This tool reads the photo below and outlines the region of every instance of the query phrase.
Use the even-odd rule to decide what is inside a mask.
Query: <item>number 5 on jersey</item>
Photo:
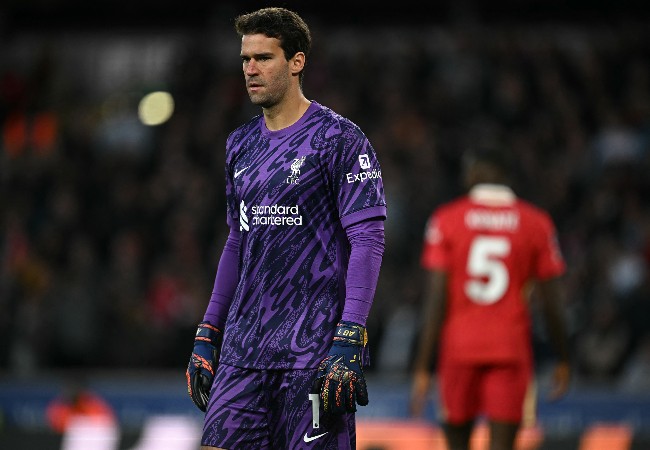
[[[508,270],[503,260],[511,251],[511,241],[506,236],[489,236],[479,235],[472,240],[467,263],[467,274],[470,279],[465,283],[465,292],[469,299],[478,304],[487,305],[495,303],[500,300],[508,289],[510,279]]]

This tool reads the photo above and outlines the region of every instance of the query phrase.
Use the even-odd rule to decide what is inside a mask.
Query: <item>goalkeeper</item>
[[[311,43],[309,28],[297,14],[282,8],[266,8],[235,18],[235,29],[242,38],[240,57],[249,98],[263,112],[232,132],[226,141],[226,184],[227,220],[230,230],[217,270],[212,297],[195,336],[194,347],[187,370],[188,393],[198,408],[206,412],[201,449],[355,449],[355,410],[369,401],[363,370],[368,361],[365,325],[372,304],[383,255],[386,208],[381,171],[376,153],[365,135],[354,123],[303,95],[302,78]]]

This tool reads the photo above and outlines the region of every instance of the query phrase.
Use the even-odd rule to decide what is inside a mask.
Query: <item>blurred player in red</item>
[[[421,264],[429,272],[425,297],[425,326],[422,331],[416,358],[411,400],[412,416],[421,416],[430,387],[432,359],[436,353],[442,424],[450,450],[467,450],[475,421],[482,415],[487,419],[490,437],[490,450],[512,450],[523,416],[523,403],[534,376],[531,321],[527,298],[536,282],[550,339],[560,360],[553,373],[552,398],[558,398],[568,390],[570,375],[567,338],[561,311],[561,287],[557,279],[565,272],[565,264],[558,247],[554,223],[545,211],[517,197],[508,184],[509,160],[502,150],[493,147],[468,153],[464,160],[464,180],[469,191],[466,195],[438,208],[428,220]]]

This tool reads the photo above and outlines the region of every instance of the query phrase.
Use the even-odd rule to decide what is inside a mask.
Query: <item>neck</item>
[[[270,131],[276,131],[287,127],[298,121],[310,106],[311,102],[305,97],[300,90],[295,95],[287,97],[281,102],[269,108],[262,108],[266,126]]]

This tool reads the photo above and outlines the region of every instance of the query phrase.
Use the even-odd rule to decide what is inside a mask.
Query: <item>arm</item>
[[[540,282],[538,286],[542,303],[542,311],[545,321],[546,327],[551,344],[558,358],[558,362],[554,370],[553,377],[553,382],[554,386],[550,395],[551,399],[557,399],[565,395],[569,388],[570,376],[570,361],[568,340],[566,327],[561,308],[564,293],[558,278],[554,278]]]
[[[446,311],[447,272],[438,270],[428,272],[424,296],[424,325],[421,331],[414,367],[414,380],[411,395],[410,409],[413,416],[418,417],[422,415],[430,387],[432,374],[431,370],[432,364],[432,358],[437,349],[441,330]]]
[[[199,325],[195,336],[193,351],[186,372],[188,393],[195,404],[202,411],[206,411],[210,391],[219,359],[223,330],[232,299],[234,295],[238,281],[238,261],[240,233],[232,228],[226,242],[218,266],[212,295],[204,316],[204,320]]]
[[[222,329],[224,328],[230,304],[234,295],[238,280],[239,243],[241,238],[241,233],[235,229],[231,228],[228,236],[217,268],[212,295],[204,316],[204,322],[208,322],[218,328]]]
[[[374,296],[385,246],[384,221],[377,218],[351,225],[345,230],[351,246],[346,285],[346,298],[343,312],[342,320],[365,326],[370,310]]]
[[[346,286],[346,298],[341,321],[337,325],[332,345],[326,358],[321,362],[312,392],[319,393],[325,412],[339,414],[356,412],[356,404],[363,406],[368,404],[367,388],[363,372],[364,360],[368,359],[365,349],[367,338],[365,326],[374,295],[384,249],[384,233],[383,220],[372,219],[347,226],[346,231],[351,247]]]

